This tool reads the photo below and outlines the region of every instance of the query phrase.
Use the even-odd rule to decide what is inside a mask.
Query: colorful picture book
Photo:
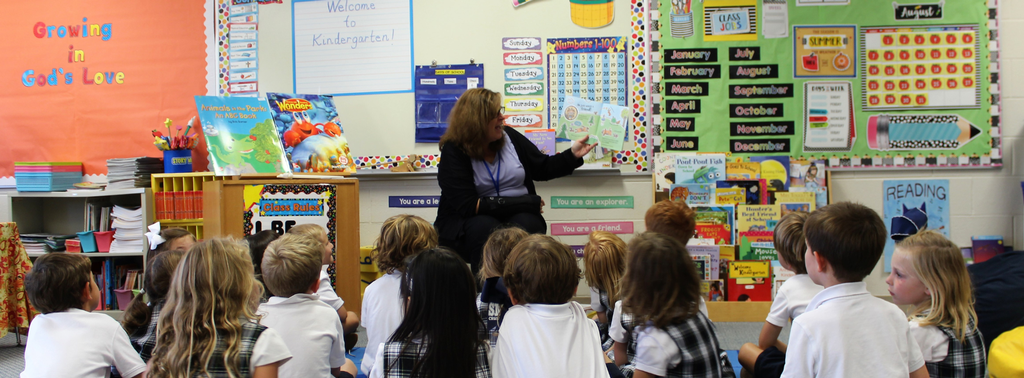
[[[736,211],[734,206],[730,205],[694,205],[690,207],[696,212],[695,216],[696,224],[696,237],[708,239],[714,239],[718,245],[734,243],[735,217]]]
[[[707,262],[709,278],[702,278],[706,280],[715,280],[720,278],[720,251],[719,246],[687,246],[687,251],[694,260],[707,258]]]
[[[749,179],[759,179],[761,170],[760,163],[754,162],[746,162],[741,161],[737,162],[726,162],[726,179],[742,180]]]
[[[679,200],[684,201],[689,205],[711,205],[716,203],[715,196],[715,189],[713,185],[709,184],[672,184],[670,194],[670,199],[674,201]]]
[[[780,209],[779,205],[739,205],[737,208],[737,228],[738,232],[747,231],[767,231],[767,221],[771,219],[778,219],[780,216]]]
[[[789,190],[790,184],[790,176],[789,172],[790,168],[790,156],[754,156],[750,158],[751,162],[759,163],[761,167],[761,178],[767,180],[768,191],[784,191]]]
[[[710,256],[706,255],[691,255],[699,277],[701,277],[701,280],[709,280],[712,278],[711,273],[711,266]]]
[[[749,244],[749,248],[741,248],[740,256],[737,258],[740,260],[778,260],[777,252],[774,247],[774,243],[768,242],[754,242]]]
[[[731,188],[715,188],[715,203],[718,204],[732,204],[730,205],[746,204],[746,189],[739,187],[735,187]]]
[[[253,97],[234,97],[196,96],[195,100],[200,122],[209,153],[209,160],[216,175],[239,175],[245,173],[283,173],[289,170],[288,160],[266,103]]]
[[[771,290],[772,287],[770,261],[745,261],[740,260],[729,263],[729,273],[727,293],[728,301],[772,301]]]
[[[277,93],[269,92],[267,96],[267,102],[273,115],[274,123],[288,157],[289,165],[294,172],[332,172],[355,173],[355,163],[351,156],[349,144],[344,134],[332,96]]]
[[[702,294],[706,302],[712,302],[725,301],[726,297],[725,288],[725,280],[719,279],[717,280],[705,280],[701,282],[701,288]]]
[[[724,154],[707,154],[703,155],[677,155],[675,169],[675,184],[695,183],[710,184],[725,178],[725,168],[726,158]]]
[[[537,146],[541,153],[548,155],[557,155],[555,131],[554,129],[531,129],[529,130],[525,130],[524,135],[530,141]]]
[[[971,236],[973,260],[974,263],[978,263],[986,261],[1006,251],[1003,241],[1003,237],[1000,235],[989,235],[985,236]]]
[[[719,188],[741,188],[745,189],[746,197],[745,205],[767,204],[768,200],[765,179],[756,179],[754,180],[721,180],[716,182],[716,186]]]
[[[600,109],[602,108],[602,103],[571,96],[566,96],[564,100],[563,107],[557,123],[558,128],[557,135],[560,138],[566,138],[572,140],[576,140],[588,135],[596,135],[597,131],[595,127],[598,123]]]
[[[790,192],[810,192],[815,194],[815,207],[821,207],[828,204],[828,194],[826,185],[825,162],[822,160],[791,160],[790,168]]]

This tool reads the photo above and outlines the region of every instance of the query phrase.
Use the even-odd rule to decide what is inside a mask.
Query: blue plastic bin
[[[96,241],[94,236],[93,231],[87,231],[85,232],[78,232],[77,234],[81,244],[81,252],[85,253],[94,252],[98,252]]]

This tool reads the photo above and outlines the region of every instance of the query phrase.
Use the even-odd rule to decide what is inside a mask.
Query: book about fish
[[[273,115],[274,123],[288,157],[289,166],[293,172],[315,172],[354,173],[356,169],[355,163],[351,156],[349,143],[343,134],[343,130],[333,98],[329,96],[279,93],[269,92],[267,96],[267,102]]]

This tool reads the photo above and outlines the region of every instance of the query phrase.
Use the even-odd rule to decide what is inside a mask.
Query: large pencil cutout
[[[964,118],[956,114],[891,115],[887,114],[869,116],[867,130],[868,145],[871,149],[882,150],[956,150],[968,143],[982,132],[979,128]]]

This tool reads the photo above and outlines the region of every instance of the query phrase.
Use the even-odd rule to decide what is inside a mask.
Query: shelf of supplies
[[[143,252],[89,252],[85,253],[79,253],[79,254],[90,257],[108,258],[113,257],[133,257],[144,256],[147,254]],[[36,258],[48,253],[54,253],[52,252],[30,252],[26,254],[31,258]],[[58,253],[64,253],[62,252],[55,252]]]
[[[0,193],[7,195],[13,198],[27,198],[31,197],[50,198],[79,198],[104,197],[126,195],[136,195],[145,193],[146,188],[134,188],[130,189],[101,190],[79,191],[55,192],[22,192],[12,191]]]

